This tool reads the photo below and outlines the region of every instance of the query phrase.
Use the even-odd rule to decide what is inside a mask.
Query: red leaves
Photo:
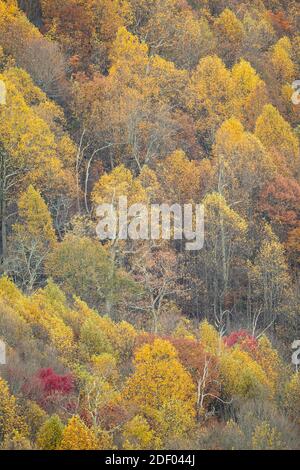
[[[43,391],[44,391],[45,395],[50,395],[57,392],[63,394],[61,395],[66,395],[70,393],[73,389],[73,379],[71,374],[59,375],[54,372],[52,368],[48,368],[46,369],[42,369],[36,374],[41,383]]]
[[[257,347],[258,343],[255,337],[254,337],[244,330],[240,330],[238,331],[232,332],[229,336],[224,338],[224,342],[228,347],[232,347],[236,345],[238,345],[244,350],[248,352],[250,352],[254,351]]]
[[[69,374],[61,375],[55,373],[52,368],[42,368],[26,381],[22,388],[23,395],[27,398],[35,401],[49,413],[52,413],[64,404],[64,409],[68,409],[70,411],[75,412],[76,404],[71,393],[74,389],[73,377]]]

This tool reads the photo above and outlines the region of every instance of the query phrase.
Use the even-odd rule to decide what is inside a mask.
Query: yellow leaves
[[[148,362],[146,361],[167,360],[173,358],[173,359],[177,357],[177,353],[174,347],[167,341],[158,339],[152,344],[146,344],[137,350],[135,354],[135,358],[134,362],[137,366],[137,364]]]
[[[156,172],[151,169],[146,165],[144,165],[138,177],[138,179],[142,186],[146,192],[148,198],[148,202],[153,201],[151,202],[155,201],[159,194],[160,189],[160,185],[158,181],[158,176],[157,178]]]
[[[141,415],[137,415],[124,425],[123,432],[123,437],[124,441],[123,448],[126,450],[140,450],[157,449],[161,448],[161,440],[155,436],[154,432],[145,418]]]
[[[118,352],[119,360],[125,360],[131,357],[137,335],[137,332],[133,325],[125,321],[121,321],[120,323],[116,323],[112,332],[112,339],[114,346]]]
[[[256,361],[263,369],[266,373],[272,387],[273,394],[278,390],[278,381],[281,374],[283,370],[283,365],[278,353],[275,349],[272,348],[272,344],[264,334],[259,340],[257,349],[255,349],[254,354],[254,358]]]
[[[187,91],[187,95],[186,99],[188,108],[194,116],[196,120],[198,129],[205,135],[208,135],[208,141],[211,145],[214,137],[214,133],[217,128],[224,120],[230,116],[231,112],[231,100],[233,92],[233,86],[230,72],[219,57],[215,56],[209,56],[200,60],[198,65],[191,75],[190,85]]]
[[[110,204],[118,204],[120,196],[127,196],[128,206],[139,202],[143,202],[147,200],[146,192],[140,183],[139,179],[135,179],[130,170],[126,169],[124,165],[120,165],[113,169],[111,173],[107,174],[107,173],[100,177],[99,181],[95,184],[92,195],[92,199],[95,204],[109,203]]]
[[[204,203],[206,210],[206,219],[210,225],[215,226],[221,221],[229,228],[234,232],[235,236],[239,237],[245,234],[247,227],[247,222],[236,212],[228,206],[224,197],[218,193],[214,192],[205,196],[203,203]]]
[[[245,123],[249,123],[252,128],[255,119],[257,118],[267,101],[267,91],[265,83],[260,78],[251,64],[243,59],[241,59],[239,63],[235,64],[232,70],[231,77],[232,75],[232,83],[234,90],[232,101],[233,111],[236,117],[240,119]]]
[[[300,263],[300,227],[298,227],[289,232],[288,237],[287,243],[286,245],[291,257],[295,262],[296,263]]]
[[[144,43],[140,43],[139,39],[128,31],[125,27],[120,27],[110,53],[110,59],[112,63],[110,70],[110,76],[114,77],[117,75],[124,85],[130,86],[139,84],[146,73],[146,69],[148,61],[148,46]]]
[[[82,326],[80,333],[80,340],[87,350],[90,355],[100,354],[105,353],[112,353],[113,349],[110,341],[107,334],[106,320],[100,317],[98,321],[86,320]],[[105,328],[103,330],[101,326]]]
[[[98,444],[96,436],[94,432],[86,426],[78,416],[73,416],[69,421],[63,432],[62,439],[60,446],[60,450],[98,450]]]
[[[244,127],[238,119],[234,118],[231,118],[223,122],[223,123],[219,129],[216,134],[216,145],[217,147],[216,152],[218,152],[218,146],[221,147],[220,151],[224,154],[232,152],[232,151],[237,144],[242,138],[244,134]]]
[[[245,398],[266,397],[270,397],[272,392],[269,379],[259,364],[254,361],[246,352],[239,350],[239,348],[234,348],[224,352],[220,357],[220,371],[223,381],[224,389],[228,396],[232,397],[236,396]]]
[[[21,292],[17,287],[8,277],[4,276],[0,278],[0,294],[1,298],[5,299],[5,301],[10,303],[11,302],[15,301],[17,302],[21,300],[23,296]]]
[[[287,82],[290,83],[295,79],[295,74],[296,70],[292,59],[291,58],[292,49],[292,45],[288,37],[283,37],[274,45],[271,56],[271,63],[277,79],[281,83]]]
[[[226,62],[230,64],[233,63],[236,58],[237,54],[240,50],[243,42],[245,33],[244,28],[242,23],[235,15],[230,9],[226,8],[221,14],[214,22],[214,29],[216,33],[218,40],[218,44],[221,54]]]
[[[18,202],[19,216],[23,223],[14,225],[13,229],[16,234],[21,237],[31,237],[32,239],[36,239],[37,243],[53,246],[56,240],[55,232],[52,223],[52,219],[46,204],[43,199],[39,191],[36,191],[31,184],[26,191],[22,194]]]
[[[138,349],[135,354],[134,365],[135,363],[135,371],[131,377],[127,381],[123,394],[125,398],[138,407],[141,412],[154,421],[154,428],[161,438],[166,437],[166,435],[175,435],[179,436],[185,433],[193,424],[195,413],[195,399],[196,401],[195,388],[192,379],[179,362],[175,348],[167,341],[160,339],[156,339],[153,344],[146,344]]]
[[[11,0],[6,2],[2,1],[0,3],[0,35],[3,48],[6,52],[14,56],[18,55],[21,48],[25,47],[25,44],[31,39],[41,37],[41,33],[30,22],[27,18],[19,9],[16,2]],[[17,31],[19,35],[15,35]]]
[[[4,277],[0,281],[0,296],[13,306],[14,310],[31,325],[38,324],[46,330],[53,344],[62,355],[63,360],[67,361],[70,358],[74,351],[73,333],[71,328],[65,324],[60,316],[60,312],[50,307],[45,300],[41,291],[31,297],[27,297],[20,292],[11,281]]]
[[[161,100],[171,103],[178,103],[185,92],[185,88],[188,81],[188,73],[184,70],[177,69],[173,62],[168,61],[157,55],[155,55],[149,58],[149,75],[153,80],[153,86],[156,86],[157,94]],[[154,93],[155,89],[153,87],[152,92]]]
[[[201,344],[206,351],[214,355],[215,355],[219,354],[221,345],[221,339],[216,329],[211,325],[209,323],[206,319],[200,323],[199,328],[199,335]]]
[[[299,424],[300,420],[300,373],[296,371],[292,376],[288,383],[286,384],[285,391],[285,403],[287,408],[292,416],[296,416]]]
[[[272,231],[270,227],[266,225],[266,234],[265,238],[262,242],[260,249],[253,264],[249,270],[249,276],[253,284],[254,290],[254,294],[261,295],[263,291],[263,296],[265,304],[265,308],[271,312],[280,306],[283,294],[290,284],[288,268],[284,253],[284,248]],[[275,310],[272,314],[276,314]]]
[[[163,200],[169,200],[173,203],[176,202],[184,204],[194,201],[200,191],[201,170],[198,162],[189,160],[186,155],[182,150],[176,150],[159,165],[159,174],[162,180],[162,183],[166,189],[166,193]]]
[[[270,104],[264,106],[262,113],[258,118],[256,124],[255,134],[261,141],[267,150],[273,153],[274,156],[274,160],[280,171],[289,172],[287,166],[288,164],[292,172],[298,166],[299,150],[299,142],[290,125],[280,114],[278,110]]]
[[[4,71],[3,76],[15,86],[18,91],[23,97],[26,103],[30,106],[37,105],[43,102],[47,102],[47,97],[45,93],[41,89],[34,85],[33,81],[29,74],[22,69],[17,67],[13,67]]]
[[[10,158],[14,159],[15,163],[18,167],[27,165],[28,170],[40,164],[41,167],[40,172],[45,171],[48,165],[48,160],[55,157],[56,148],[54,138],[45,122],[36,115],[31,107],[29,107],[22,95],[11,80],[4,75],[0,75],[0,79],[4,80],[7,90],[7,106],[0,108],[0,137],[5,149],[9,152]]]
[[[226,8],[221,14],[215,21],[214,25],[217,31],[220,35],[224,44],[228,41],[233,45],[238,44],[242,41],[244,34],[244,29],[242,24],[235,15],[230,9]]]
[[[254,189],[257,191],[262,188],[263,184],[274,175],[276,168],[271,156],[266,150],[258,138],[254,135],[245,131],[243,126],[240,121],[235,118],[230,118],[223,123],[216,134],[215,144],[213,150],[217,160],[216,164],[221,178],[230,190],[230,196],[235,199],[240,198],[246,199],[247,195],[252,196]],[[235,191],[239,191],[237,196]]]
[[[20,411],[17,404],[16,399],[9,391],[8,385],[4,379],[0,378],[0,447],[3,441],[9,440],[15,433],[19,433],[19,436],[26,437],[28,433],[28,429],[25,422],[21,416]]]
[[[113,383],[117,380],[118,376],[117,362],[115,357],[108,353],[103,353],[99,355],[93,355],[91,359],[93,369],[94,373],[98,375],[108,382]]]
[[[232,70],[232,77],[236,86],[236,93],[246,96],[254,89],[255,89],[258,84],[261,80],[257,74],[255,70],[251,65],[251,64],[243,59],[241,59],[239,63],[235,64]]]

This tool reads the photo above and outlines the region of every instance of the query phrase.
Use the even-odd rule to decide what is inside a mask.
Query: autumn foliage
[[[300,111],[298,83],[300,76],[300,9],[298,0],[15,0],[0,0],[0,352],[5,345],[5,364],[0,364],[0,449],[10,450],[271,449],[300,449],[300,396],[299,365],[291,360],[291,343],[299,337],[300,275]],[[125,230],[147,228],[146,211],[164,204],[204,206],[204,242],[201,250],[188,250],[170,222],[169,238],[162,231],[162,217],[154,224],[158,237],[126,239]],[[145,210],[136,217],[130,215],[115,239],[98,240],[96,228],[99,221],[98,204],[109,204],[117,211],[120,196],[127,197],[128,206],[142,204]]]

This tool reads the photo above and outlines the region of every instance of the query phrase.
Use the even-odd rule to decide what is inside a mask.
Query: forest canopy
[[[300,338],[300,99],[300,8],[297,0],[0,0],[0,340],[5,348],[5,360],[0,363],[0,449],[82,450],[203,449],[300,449],[300,374],[292,358],[291,344]],[[99,240],[96,230],[98,204],[114,204],[121,195],[132,205],[178,204],[204,207],[205,227],[203,249],[187,251],[181,238]]]

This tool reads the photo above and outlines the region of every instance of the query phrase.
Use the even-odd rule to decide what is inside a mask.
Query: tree
[[[280,171],[285,175],[293,174],[298,168],[299,143],[297,138],[288,122],[284,120],[277,109],[270,104],[264,106],[262,113],[258,118],[256,124],[255,134],[261,141],[265,148],[273,154],[274,161]]]
[[[292,45],[288,37],[282,37],[274,46],[272,51],[271,58],[271,63],[276,79],[281,83],[291,83],[295,77],[295,67],[292,59],[291,58],[292,49]]]
[[[225,392],[227,396],[231,397],[235,396],[245,398],[249,398],[269,396],[271,395],[270,385],[268,377],[259,364],[254,361],[246,352],[242,351],[238,348],[234,348],[227,352],[220,357],[220,371]]]
[[[78,416],[73,416],[68,422],[62,433],[62,439],[60,445],[60,450],[98,450],[98,445],[96,436],[94,432],[86,426]]]
[[[295,372],[290,379],[286,385],[285,390],[285,403],[288,410],[291,415],[295,417],[299,420],[300,412],[300,401],[299,397],[300,383],[300,376],[299,372]]]
[[[257,204],[259,193],[275,173],[275,166],[270,155],[265,149],[257,137],[250,133],[246,132],[242,124],[235,118],[230,118],[223,123],[216,133],[215,144],[213,148],[215,159],[214,163],[217,173],[219,190],[227,199],[230,204],[238,205],[240,214],[244,216],[251,223],[254,217],[254,209]]]
[[[242,59],[232,67],[232,82],[235,91],[233,97],[233,108],[235,117],[237,118],[251,130],[254,128],[256,120],[261,113],[264,105],[267,104],[268,98],[267,89],[266,85],[256,72],[249,62]]]
[[[286,244],[290,260],[292,264],[292,265],[296,266],[299,264],[300,260],[300,242],[299,244],[300,236],[300,227],[298,227],[289,232],[288,237],[287,244]]]
[[[253,357],[259,365],[260,364],[263,369],[267,375],[273,390],[273,395],[278,391],[280,378],[283,376],[283,364],[277,350],[273,348],[271,343],[266,335],[262,335],[258,340],[258,347],[254,351]]]
[[[197,390],[197,418],[199,419],[204,417],[209,404],[213,401],[219,399],[220,390],[220,386],[218,370],[218,364],[216,359],[213,355],[206,352],[201,343],[190,339],[183,338],[173,339],[171,341],[178,352],[180,361],[187,371],[191,374]]]
[[[203,201],[206,217],[205,225],[206,234],[203,248],[198,256],[200,263],[198,275],[204,276],[208,298],[205,306],[207,312],[212,311],[214,315],[219,316],[223,310],[228,308],[227,300],[230,293],[235,287],[235,278],[234,274],[239,257],[243,257],[242,249],[245,245],[245,238],[248,226],[246,221],[233,209],[228,205],[225,199],[221,194],[215,192],[206,195]]]
[[[41,194],[30,185],[26,191],[20,197],[18,203],[18,213],[19,217],[18,222],[13,227],[13,232],[10,238],[9,253],[9,257],[7,261],[8,272],[14,276],[18,284],[29,292],[40,283],[44,275],[44,266],[46,258],[54,246],[56,239],[55,233],[53,228],[51,216]]]
[[[169,436],[183,436],[193,425],[195,414],[195,405],[196,397],[195,388],[191,378],[180,363],[175,348],[167,341],[160,339],[156,339],[152,344],[146,344],[136,350],[134,362],[135,370],[132,376],[128,379],[123,392],[124,398],[136,406],[140,413],[144,414],[146,419],[150,419],[153,423],[153,428],[157,436],[164,440]]]
[[[214,140],[214,135],[216,130],[224,120],[228,118],[232,113],[232,106],[231,102],[233,92],[231,74],[219,57],[215,56],[209,56],[200,60],[199,64],[193,72],[186,95],[187,106],[196,121],[196,125],[199,135],[199,143],[208,153]]]
[[[199,328],[200,343],[208,354],[214,355],[218,355],[220,353],[222,344],[220,336],[217,330],[205,319],[200,323]]]
[[[257,425],[252,436],[252,445],[254,450],[273,450],[282,448],[281,445],[281,441],[282,437],[280,432],[275,428],[271,428],[268,422],[262,422],[261,424]]]
[[[27,426],[23,419],[21,415],[20,410],[15,397],[10,393],[9,388],[7,383],[4,379],[0,378],[0,443],[3,444],[7,440],[11,439],[15,432],[21,435],[26,438],[28,431]]]
[[[245,34],[243,49],[243,54],[252,64],[257,62],[259,60],[257,52],[263,53],[267,52],[270,48],[276,41],[276,34],[270,22],[267,18],[262,15],[256,15],[255,12],[247,11],[244,16],[243,23]]]
[[[297,228],[298,224],[300,205],[300,186],[295,179],[278,175],[277,177],[265,185],[261,191],[259,204],[258,208],[262,215],[271,226],[281,241],[286,242],[289,232]]]
[[[113,306],[118,304],[122,299],[122,295],[133,287],[133,283],[129,276],[120,270],[116,269],[106,250],[99,241],[83,237],[82,238],[69,234],[53,251],[48,257],[46,269],[48,274],[70,295],[78,295],[93,307],[103,308],[106,304],[107,313],[113,313]]]
[[[40,102],[44,96],[41,91],[34,86],[28,75],[14,70],[0,76],[6,84],[7,94],[7,104],[0,107],[0,160],[1,164],[0,185],[0,208],[1,234],[1,257],[5,260],[7,249],[6,243],[8,222],[14,210],[14,205],[22,192],[31,184],[38,188],[43,185],[43,192],[52,202],[57,196],[53,196],[53,189],[57,190],[60,184],[64,185],[67,192],[72,181],[66,177],[66,172],[61,161],[58,156],[55,136],[48,125],[38,114],[30,99]]]
[[[172,203],[177,202],[181,204],[185,204],[193,201],[198,194],[200,189],[201,173],[201,167],[198,162],[192,160],[190,161],[182,150],[177,150],[160,163],[158,169],[158,178],[160,179],[164,194],[164,201],[168,200]]]
[[[138,450],[161,449],[161,442],[159,438],[155,437],[155,433],[154,433],[146,419],[142,415],[137,415],[124,425],[123,432],[123,439],[124,441],[123,448],[127,450]]]
[[[215,39],[208,22],[204,17],[198,18],[187,4],[187,2],[179,2],[176,0],[169,0],[145,2],[144,0],[131,0],[133,12],[133,20],[130,27],[141,39],[146,41],[149,46],[151,52],[173,61],[181,68],[193,68],[198,62],[200,58],[205,56],[214,50],[215,44]]]
[[[36,441],[39,449],[44,450],[59,450],[63,434],[64,427],[58,415],[53,415],[47,419],[40,429],[38,433]]]
[[[262,309],[263,319],[265,326],[276,322],[277,315],[283,312],[290,285],[290,278],[284,252],[284,248],[272,231],[270,227],[266,226],[265,231],[265,237],[262,242],[260,249],[249,271],[249,275],[252,297],[252,303],[257,305],[257,310]]]
[[[132,307],[133,311],[144,312],[151,317],[152,329],[155,334],[158,332],[160,316],[169,308],[168,300],[175,297],[178,301],[183,300],[188,297],[188,293],[183,285],[179,282],[182,277],[182,272],[180,264],[180,259],[174,251],[155,248],[151,249],[147,244],[134,258],[132,262],[132,273],[136,282],[142,285],[141,294],[135,303]]]
[[[227,65],[231,65],[235,62],[236,58],[240,52],[242,47],[245,31],[242,23],[235,15],[230,9],[226,8],[221,14],[214,22],[214,30],[215,30],[218,42],[218,47],[221,53],[223,59]]]
[[[41,0],[44,28],[47,33],[61,43],[65,52],[72,58],[71,62],[75,70],[88,70],[91,63],[105,71],[108,64],[108,57],[111,45],[115,37],[118,28],[127,23],[130,17],[130,6],[128,2],[120,0],[94,0],[82,1],[68,0],[63,4],[58,1]]]

